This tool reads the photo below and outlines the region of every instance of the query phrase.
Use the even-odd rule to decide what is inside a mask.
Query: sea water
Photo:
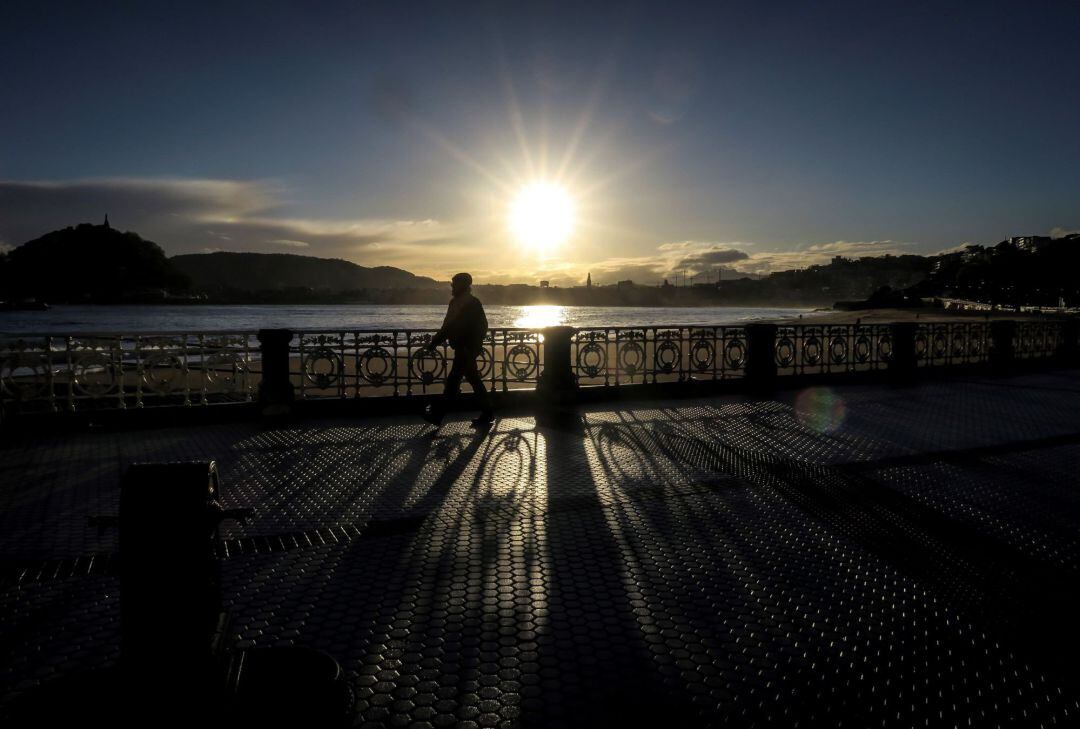
[[[0,334],[135,333],[152,332],[253,331],[263,328],[277,328],[323,330],[392,329],[422,329],[439,327],[445,313],[445,306],[422,305],[61,305],[44,311],[0,311]],[[580,327],[621,327],[689,325],[733,325],[751,322],[794,318],[811,310],[802,308],[716,307],[602,307],[545,305],[523,306],[492,305],[485,307],[490,326],[537,328],[561,325]]]

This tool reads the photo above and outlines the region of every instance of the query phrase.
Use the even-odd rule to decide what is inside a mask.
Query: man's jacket
[[[454,349],[475,353],[479,352],[488,329],[487,319],[481,302],[469,292],[451,299],[444,322],[439,330],[434,336],[431,345],[435,346],[447,340]]]

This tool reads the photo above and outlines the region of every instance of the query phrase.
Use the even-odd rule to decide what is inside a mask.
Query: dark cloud
[[[684,258],[678,264],[677,268],[698,270],[712,268],[722,264],[733,263],[737,261],[748,260],[750,256],[745,252],[733,249],[714,249],[695,254]]]

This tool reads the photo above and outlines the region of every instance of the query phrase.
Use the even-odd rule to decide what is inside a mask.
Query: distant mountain
[[[365,290],[409,289],[428,289],[440,286],[434,279],[415,275],[402,269],[387,266],[365,267],[340,259],[328,259],[290,254],[273,254],[229,252],[177,255],[169,259],[170,264],[190,278],[194,288],[207,292],[232,291],[269,291],[289,289],[310,289],[314,291],[339,292]]]
[[[165,291],[174,292],[185,290],[189,283],[186,277],[171,265],[160,247],[132,232],[122,232],[110,227],[107,220],[103,225],[83,224],[51,232],[18,246],[5,256],[0,267],[0,300],[34,298],[52,303],[65,302],[93,302],[110,303],[142,298],[162,298]]]

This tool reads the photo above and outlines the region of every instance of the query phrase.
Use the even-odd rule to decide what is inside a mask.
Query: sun
[[[572,233],[574,222],[574,206],[570,195],[562,186],[548,182],[534,182],[521,189],[511,204],[509,215],[510,230],[521,244],[541,255],[547,254],[564,242]]]

